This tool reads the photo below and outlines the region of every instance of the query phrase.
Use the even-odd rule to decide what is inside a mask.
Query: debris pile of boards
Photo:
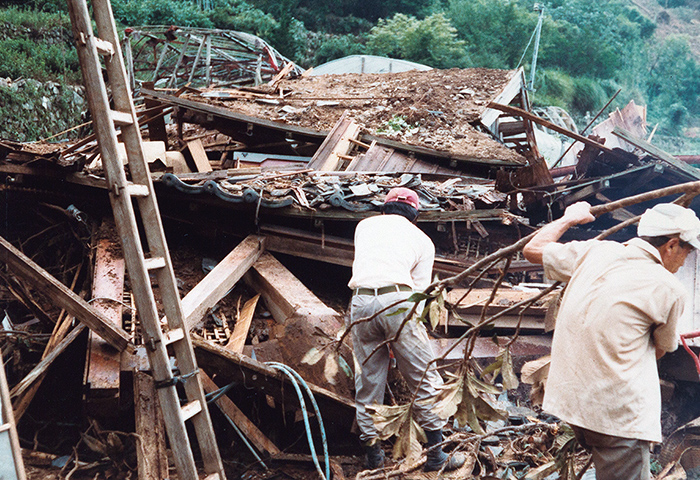
[[[320,438],[327,439],[335,479],[362,471],[361,448],[351,432],[354,415],[351,346],[341,342],[353,252],[352,237],[357,221],[379,213],[386,191],[397,185],[417,190],[422,210],[418,223],[438,247],[434,273],[441,278],[458,274],[531,232],[539,222],[551,219],[570,204],[582,199],[597,204],[700,178],[690,159],[673,157],[644,140],[645,110],[633,104],[615,112],[587,137],[532,115],[522,72],[478,69],[308,77],[273,54],[263,68],[257,49],[240,69],[241,84],[265,73],[270,81],[242,87],[229,77],[218,85],[180,86],[203,64],[216,64],[215,59],[196,59],[209,43],[220,61],[231,46],[214,42],[215,32],[174,30],[162,41],[160,32],[144,28],[131,33],[130,41],[163,56],[169,72],[160,83],[141,86],[139,120],[181,297],[205,389],[213,395],[213,417],[224,458],[234,458],[226,469],[249,478],[271,478],[270,470],[314,472]],[[63,471],[126,478],[136,470],[142,480],[170,476],[162,419],[142,337],[118,236],[114,230],[98,145],[93,135],[67,144],[23,144],[0,139],[0,170],[3,207],[0,301],[5,312],[0,340],[22,443],[36,451],[73,452],[51,458]],[[521,308],[529,297],[542,289],[542,271],[515,255],[504,270],[497,263],[466,277],[444,295],[431,342],[446,369],[466,359],[482,371],[499,359],[507,343],[516,373],[524,363],[549,353],[555,292]],[[567,438],[553,422],[508,404],[504,423],[487,425],[485,434],[453,429],[449,445],[472,453],[469,475],[546,478]],[[577,142],[558,167],[548,165],[539,152],[534,130],[545,127]],[[324,433],[309,428],[308,414],[291,381],[275,364],[289,367],[299,374],[317,402]],[[599,219],[583,237],[640,214],[645,203]],[[496,316],[492,328],[466,349],[459,336],[489,316]],[[412,478],[415,464],[399,463],[391,475]],[[402,400],[399,378],[387,397]],[[172,45],[180,47],[181,59],[170,58]],[[195,60],[185,69],[181,60]]]

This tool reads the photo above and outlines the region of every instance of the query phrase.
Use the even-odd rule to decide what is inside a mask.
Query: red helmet
[[[400,202],[405,203],[413,207],[418,210],[420,207],[419,199],[417,193],[407,188],[403,187],[397,187],[391,189],[387,194],[385,198],[385,204],[392,202]]]

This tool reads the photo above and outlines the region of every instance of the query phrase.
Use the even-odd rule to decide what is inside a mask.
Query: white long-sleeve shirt
[[[357,226],[354,239],[355,255],[352,269],[353,273],[348,286],[353,289],[359,287],[378,288],[390,285],[401,284],[407,285],[418,291],[424,290],[431,282],[435,251],[434,245],[428,236],[405,217],[398,215],[378,215],[362,220]]]

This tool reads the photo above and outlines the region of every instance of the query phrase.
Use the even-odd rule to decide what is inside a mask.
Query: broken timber
[[[127,349],[133,350],[133,345],[130,341],[129,335],[122,329],[114,326],[111,321],[39,266],[0,236],[0,261],[9,267],[10,272],[21,277],[42,293],[51,297],[55,304],[66,310],[99,335],[113,347],[120,351]]]
[[[122,301],[124,289],[125,263],[120,246],[116,245],[118,238],[111,239],[105,234],[115,231],[114,221],[104,221],[100,227],[95,256],[95,263],[92,286],[92,306],[111,321],[115,327],[122,327]],[[88,364],[86,383],[88,409],[99,415],[116,415],[118,411],[120,382],[120,354],[109,348],[105,341],[92,334],[89,339]]]
[[[355,140],[360,131],[360,126],[347,116],[349,112],[345,111],[335,125],[314,155],[308,165],[312,169],[320,171],[330,171],[339,170],[343,160],[351,150],[352,146],[352,140]]]
[[[233,250],[201,281],[182,299],[182,305],[186,327],[189,331],[203,318],[205,313],[220,301],[261,255],[264,249],[264,239],[260,237],[251,235],[245,239]]]
[[[166,448],[166,434],[164,428],[162,411],[158,402],[153,379],[149,374],[134,370],[133,380],[134,386],[134,400],[135,428],[140,447],[136,449],[138,462],[138,480],[160,480],[168,477],[168,462]]]

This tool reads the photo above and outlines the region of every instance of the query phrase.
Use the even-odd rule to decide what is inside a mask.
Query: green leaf
[[[484,369],[482,373],[482,377],[490,373],[494,373],[497,375],[502,367],[503,363],[503,358],[499,355],[493,363],[489,365]]]
[[[400,308],[390,313],[386,314],[386,316],[393,316],[407,312],[409,310],[406,308]]]
[[[417,303],[427,299],[432,298],[431,296],[421,292],[414,292],[413,294],[406,299],[406,301],[411,302]]]
[[[353,378],[353,374],[352,370],[349,365],[346,361],[342,356],[338,354],[338,363],[343,372],[350,378]]]

